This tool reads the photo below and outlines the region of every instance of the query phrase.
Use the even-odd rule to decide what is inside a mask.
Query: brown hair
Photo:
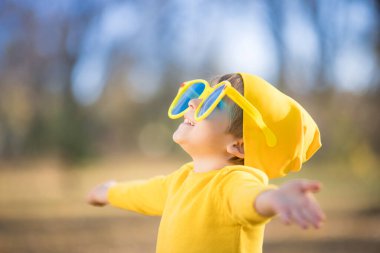
[[[226,133],[229,133],[236,137],[241,138],[243,137],[243,111],[238,105],[233,102],[228,98],[223,99],[228,103],[232,105],[229,111],[230,117],[230,121],[229,126]],[[231,73],[233,74],[228,74],[221,76],[216,77],[212,79],[210,83],[212,86],[223,81],[228,80],[235,89],[239,91],[244,96],[244,91],[243,80],[240,74],[236,73]],[[231,163],[243,165],[244,163],[244,159],[236,157],[228,159]]]

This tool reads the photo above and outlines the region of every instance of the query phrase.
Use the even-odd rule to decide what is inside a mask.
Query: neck
[[[207,172],[220,169],[226,166],[231,165],[233,165],[225,157],[221,158],[222,157],[211,157],[207,156],[209,157],[200,157],[194,158],[193,156],[194,172]]]

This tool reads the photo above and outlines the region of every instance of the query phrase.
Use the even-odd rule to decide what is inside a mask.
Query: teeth
[[[189,119],[185,118],[184,123],[189,124],[192,126],[196,125],[193,123],[195,122],[190,121]]]

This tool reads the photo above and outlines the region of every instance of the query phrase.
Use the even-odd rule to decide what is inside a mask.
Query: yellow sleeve
[[[278,188],[276,186],[267,184],[268,180],[265,174],[260,171],[255,175],[249,173],[238,171],[232,171],[228,176],[223,186],[222,191],[223,201],[227,206],[226,210],[236,222],[242,225],[265,223],[269,221],[271,217],[266,217],[259,214],[254,207],[254,203],[257,196],[261,193],[265,191]]]
[[[168,178],[165,176],[159,176],[146,180],[138,180],[127,182],[122,182],[110,187],[107,194],[110,205],[116,207],[136,212],[147,215],[153,215],[157,216],[162,215],[167,196],[168,191],[167,182]]]

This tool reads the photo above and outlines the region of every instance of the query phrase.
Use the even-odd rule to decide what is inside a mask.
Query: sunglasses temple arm
[[[235,89],[231,87],[227,87],[226,92],[227,95],[246,112],[247,112],[250,117],[255,121],[258,126],[262,131],[266,139],[266,141],[269,147],[274,147],[277,143],[277,139],[273,132],[271,130],[264,122],[260,112],[236,90]]]

